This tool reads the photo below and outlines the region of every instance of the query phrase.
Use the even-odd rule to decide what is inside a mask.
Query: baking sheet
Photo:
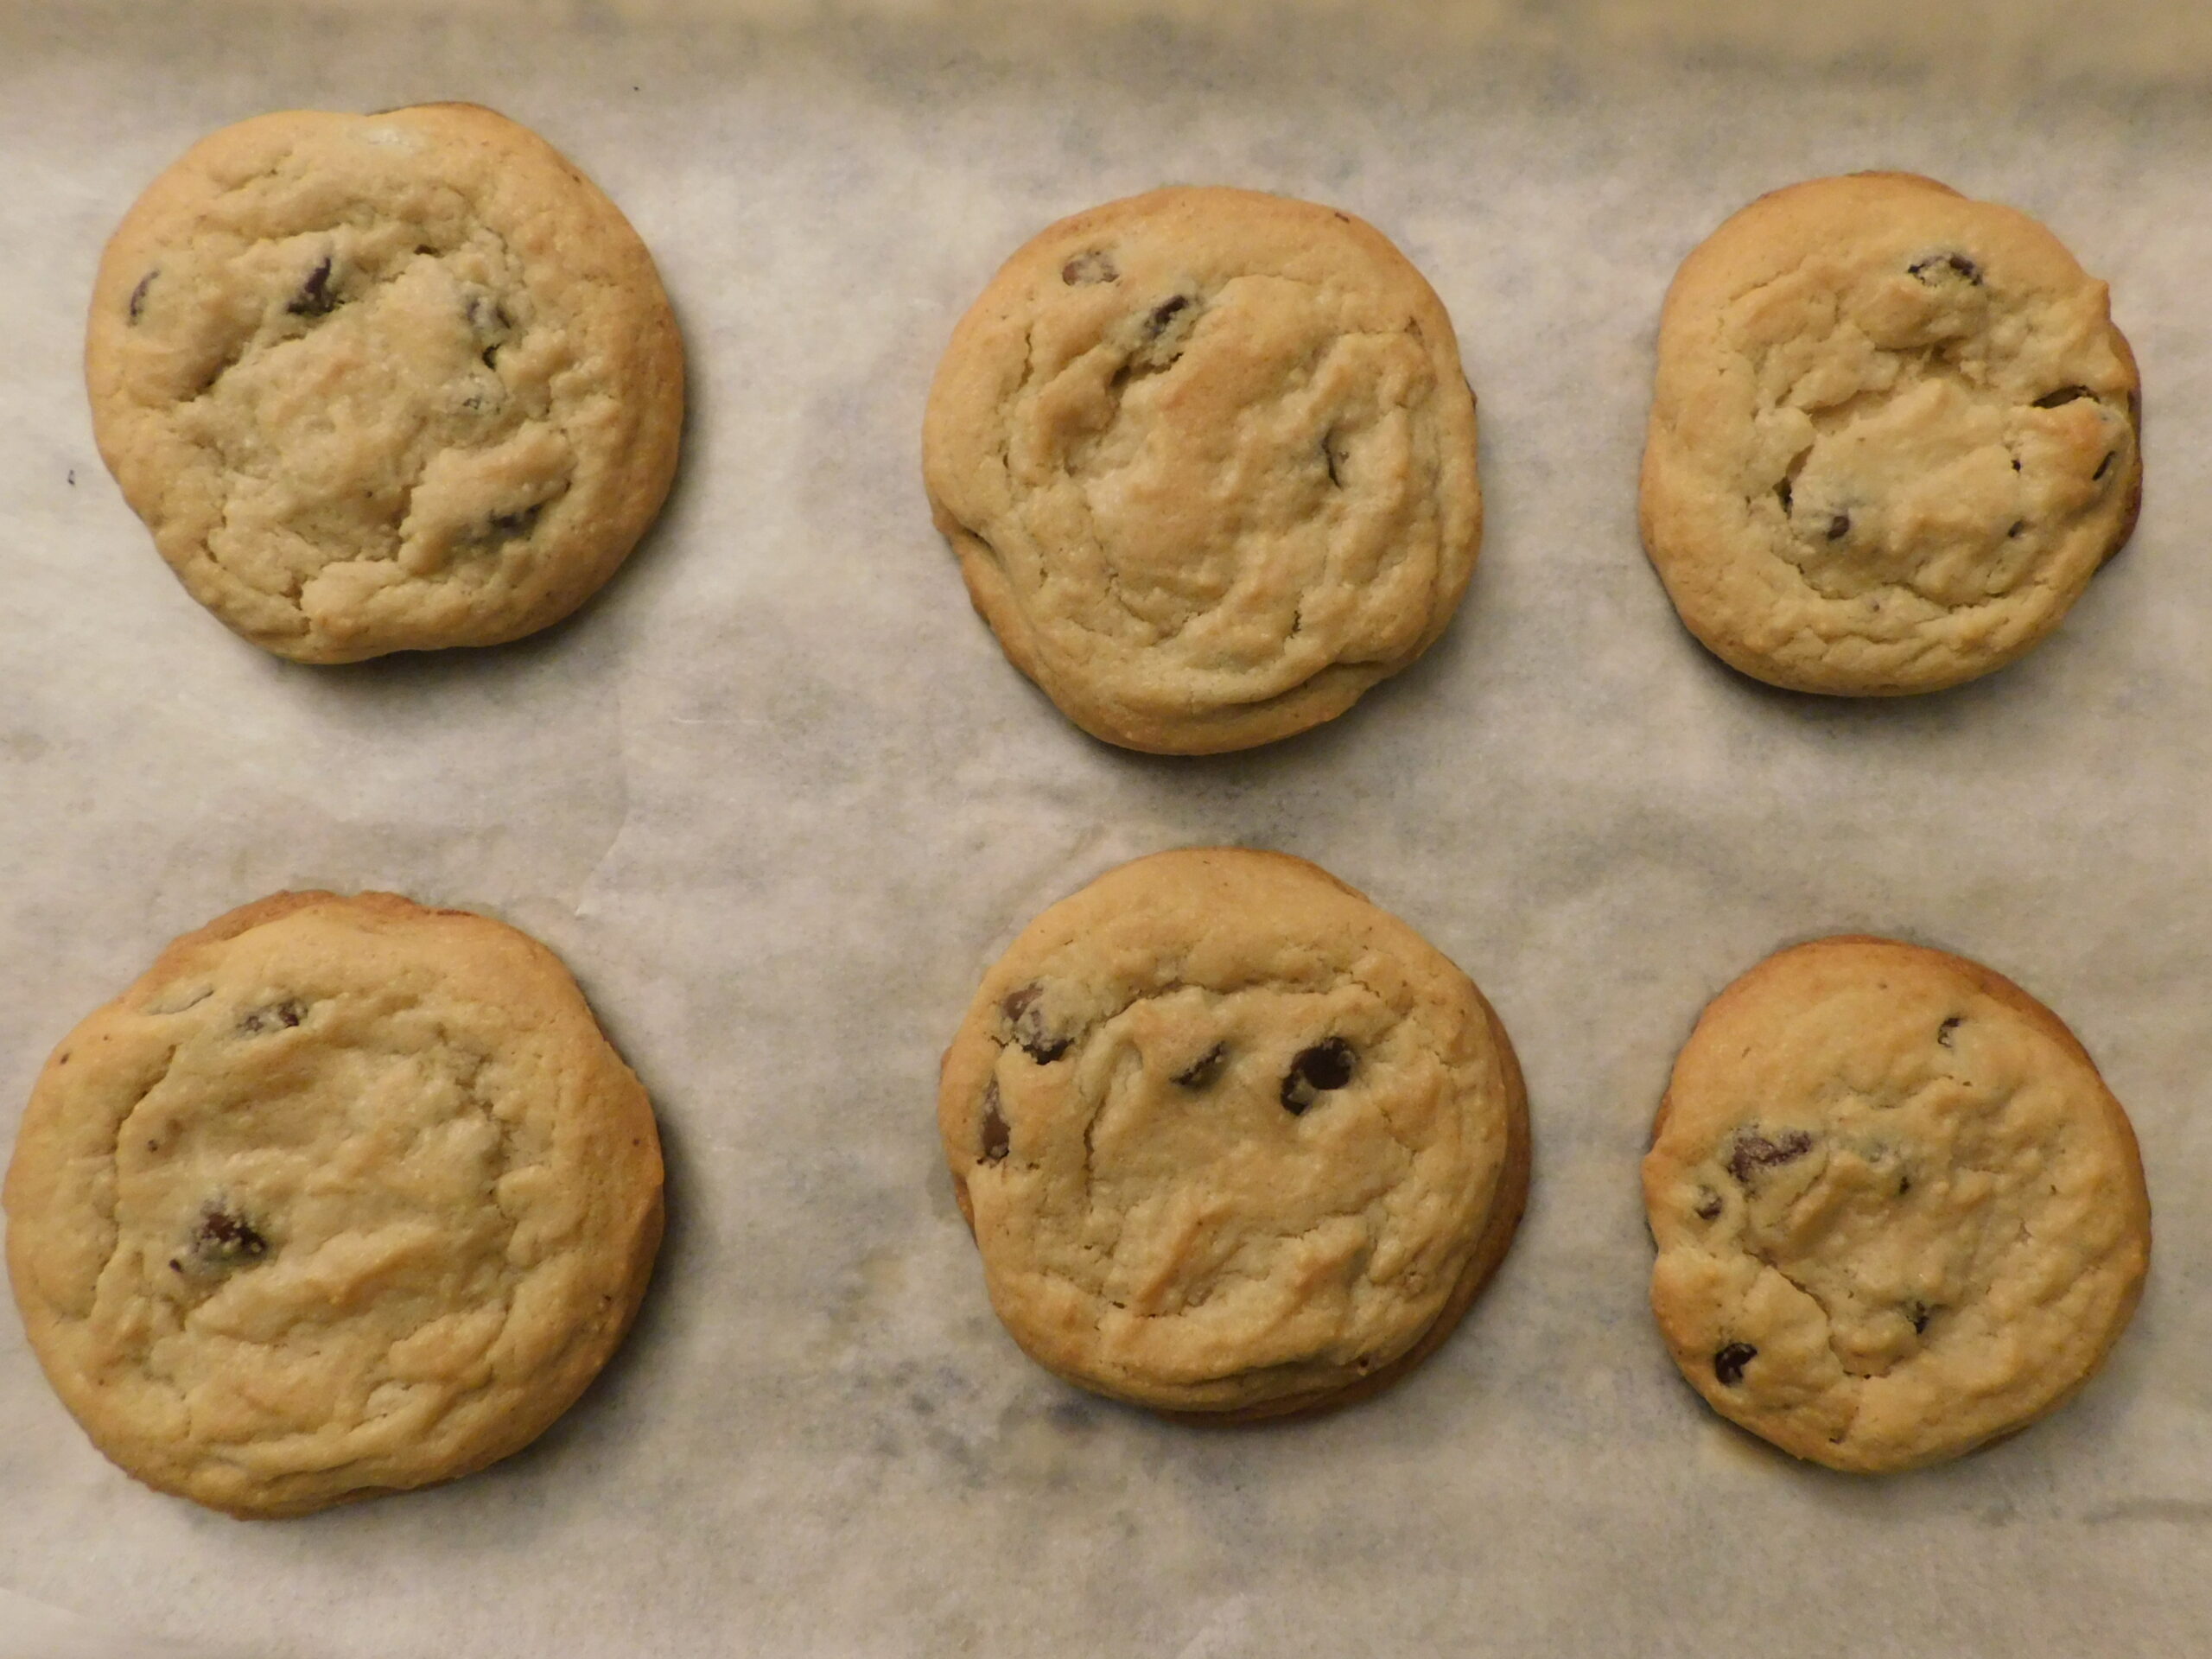
[[[637,1333],[600,1384],[537,1447],[464,1483],[293,1522],[245,1525],[137,1489],[90,1450],[0,1316],[0,1658],[665,1655],[2180,1654],[2202,1646],[2212,1512],[2212,1121],[2202,1110],[2212,966],[2205,779],[2212,775],[2212,334],[2202,299],[2212,257],[2212,26],[2197,7],[1693,6],[741,8],[671,4],[19,6],[0,16],[0,323],[9,350],[0,388],[0,1137],[50,1045],[181,930],[280,887],[389,887],[508,918],[561,950],[656,1098],[671,1155],[672,1230]],[[655,249],[685,327],[696,393],[683,475],[664,524],[599,601],[546,636],[496,651],[307,671],[237,643],[184,598],[99,466],[78,378],[82,306],[102,239],[142,185],[206,130],[273,106],[373,108],[442,97],[485,101],[541,130],[603,183]],[[1235,1433],[1178,1427],[1069,1391],[1026,1363],[993,1322],[934,1141],[934,1063],[982,968],[1034,910],[1126,856],[1225,841],[1312,857],[1410,920],[1484,986],[1521,1049],[1537,1133],[1534,1201],[1514,1253],[1461,1332],[1412,1379],[1372,1404],[1313,1422]],[[927,521],[916,454],[922,396],[950,326],[1006,252],[1053,216],[1168,180],[1241,182],[1345,205],[1393,235],[1442,293],[1482,402],[1486,550],[1460,619],[1430,658],[1327,728],[1258,752],[1201,761],[1138,757],[1084,739],[1003,663]],[[2150,1292],[2108,1369],[2079,1402],[2022,1437],[1942,1470],[1870,1483],[1796,1466],[1717,1421],[1677,1379],[1649,1325],[1636,1164],[1673,1052],[1706,997],[1772,948],[1833,930],[1882,931],[1960,950],[2018,978],[2070,1021],[2134,1116],[2158,1222]],[[1950,694],[1873,704],[1791,696],[1732,676],[1684,636],[1637,548],[1633,497],[1658,300],[1680,256],[1751,194],[1802,177],[1870,166],[1911,168],[2037,213],[2109,282],[2145,376],[2147,494],[2139,531],[2056,636],[2017,668]]]

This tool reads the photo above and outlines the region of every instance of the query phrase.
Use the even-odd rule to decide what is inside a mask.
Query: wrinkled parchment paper
[[[672,1231],[638,1332],[599,1385],[537,1448],[464,1483],[289,1522],[241,1524],[137,1488],[89,1448],[0,1313],[0,1659],[803,1655],[2179,1655],[2212,1626],[2212,1233],[2211,560],[2212,15],[2196,6],[1645,4],[1230,7],[324,3],[21,6],[0,14],[0,1138],[50,1046],[180,931],[282,887],[387,887],[508,918],[562,951],[656,1098],[671,1153]],[[79,378],[82,307],[101,241],[142,185],[205,130],[274,106],[368,109],[444,97],[484,101],[542,130],[607,188],[656,251],[685,327],[696,394],[683,476],[664,523],[599,602],[518,646],[334,670],[289,666],[228,637],[168,576],[95,456]],[[1481,982],[1519,1044],[1535,1103],[1535,1198],[1515,1253],[1460,1332],[1409,1382],[1370,1405],[1310,1423],[1236,1433],[1173,1427],[1069,1391],[1025,1362],[992,1320],[935,1145],[934,1063],[983,966],[1034,910],[1126,856],[1225,841],[1310,856],[1407,918]],[[1007,251],[1053,216],[1168,180],[1235,181],[1345,205],[1394,236],[1442,293],[1482,402],[1487,546],[1461,617],[1431,657],[1328,728],[1240,757],[1149,760],[1082,738],[1001,660],[926,518],[916,453],[925,384],[952,322]],[[1636,1165],[1672,1054],[1706,998],[1771,949],[1838,929],[1898,933],[1985,960],[2049,1001],[2094,1053],[2140,1131],[2159,1230],[2149,1295],[2108,1369],[2077,1402],[2025,1435],[1946,1469],[1872,1483],[1797,1466],[1717,1421],[1676,1378],[1650,1327]],[[2051,641],[2012,671],[1949,694],[1866,704],[1774,693],[1726,671],[1682,634],[1637,546],[1633,496],[1657,303],[1681,254],[1755,193],[1860,167],[1912,168],[2040,215],[2111,285],[2145,380],[2147,499],[2139,532]]]

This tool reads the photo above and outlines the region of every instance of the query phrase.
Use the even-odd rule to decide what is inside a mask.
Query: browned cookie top
[[[2034,219],[1910,175],[1870,174],[1803,183],[1763,197],[1730,219],[1683,263],[1666,303],[1642,484],[1646,548],[1685,623],[1702,642],[1745,673],[1794,690],[1889,695],[1940,689],[2004,666],[2054,629],[2100,565],[2128,536],[2140,495],[2137,372],[2126,341],[2110,321],[2107,292]]]
[[[932,389],[925,429],[925,479],[939,525],[956,547],[972,596],[1014,662],[1093,735],[1141,750],[1204,753],[1263,743],[1336,716],[1376,682],[1407,665],[1442,632],[1468,580],[1480,535],[1474,411],[1449,320],[1428,284],[1383,236],[1350,215],[1306,202],[1227,188],[1168,188],[1103,206],[1054,224],[1010,258],[956,330]]]
[[[1828,938],[1779,953],[1738,979],[1708,1007],[1677,1061],[1643,1174],[1657,1253],[1651,1296],[1662,1330],[1684,1375],[1719,1412],[1796,1455],[1852,1471],[1900,1470],[1954,1456],[2036,1419],[2079,1388],[2124,1330],[2147,1271],[2151,1217],[2133,1129],[2087,1055],[2056,1017],[2009,981],[1960,957],[1890,940]]]
[[[175,942],[122,998],[90,1015],[55,1051],[35,1087],[5,1184],[10,1274],[32,1344],[54,1387],[102,1451],[148,1484],[239,1515],[285,1515],[466,1473],[521,1447],[569,1406],[611,1353],[641,1298],[661,1230],[661,1164],[652,1110],[638,1082],[601,1035],[572,979],[545,948],[500,923],[382,894],[289,893],[244,907]]]
[[[944,1062],[938,1118],[955,1185],[978,1240],[993,1305],[1014,1336],[1042,1364],[1088,1388],[1159,1408],[1226,1413],[1319,1404],[1383,1372],[1453,1321],[1503,1254],[1520,1211],[1528,1161],[1525,1098],[1506,1036],[1469,980],[1405,925],[1308,863],[1279,855],[1217,848],[1158,855],[1118,868],[1039,915],[987,976]]]
[[[681,346],[651,257],[617,208],[556,151],[524,128],[475,105],[436,105],[365,116],[294,111],[255,118],[206,137],[150,186],[116,232],[99,267],[87,333],[87,376],[99,444],[128,499],[193,595],[245,638],[297,661],[341,663],[399,650],[500,642],[543,627],[571,612],[619,567],[658,511],[673,474],[683,400]]]

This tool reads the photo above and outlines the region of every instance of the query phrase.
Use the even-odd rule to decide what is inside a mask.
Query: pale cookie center
[[[1909,269],[1863,277],[1840,294],[1821,292],[1804,274],[1770,286],[1736,308],[1758,391],[1748,501],[1755,521],[1770,525],[1776,549],[1824,599],[1879,601],[1884,589],[1901,589],[1945,610],[1984,603],[2036,582],[2069,528],[2118,486],[2132,440],[2126,411],[2052,369],[2060,385],[2021,384],[2055,349],[2037,347],[2036,324],[2060,334],[2065,318],[2011,319],[1990,296],[1979,266],[1961,254],[1930,254]]]
[[[219,475],[221,515],[207,537],[208,555],[242,583],[296,602],[326,566],[358,561],[395,561],[410,578],[435,578],[527,542],[545,511],[569,490],[576,461],[551,413],[550,379],[563,355],[557,341],[532,328],[533,308],[509,249],[480,223],[457,209],[433,227],[376,219],[245,242],[209,234],[164,257],[133,290],[125,349],[151,402]]]
[[[1007,461],[1018,511],[1041,546],[1068,554],[1042,571],[1041,607],[1132,649],[1171,645],[1193,671],[1246,671],[1297,658],[1290,684],[1331,661],[1385,660],[1405,652],[1425,625],[1438,537],[1433,444],[1423,408],[1433,390],[1433,368],[1417,334],[1346,332],[1341,295],[1279,276],[1247,276],[1207,289],[1112,296],[1094,343],[1024,394],[1014,413]],[[1086,289],[1110,282],[1103,253],[1067,262]]]

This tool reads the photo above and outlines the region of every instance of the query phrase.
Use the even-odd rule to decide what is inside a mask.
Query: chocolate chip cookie
[[[1938,951],[1878,938],[1842,936],[1789,949],[1753,968],[1708,1006],[1677,1061],[1643,1167],[1643,1190],[1657,1249],[1651,1296],[1661,1329],[1683,1375],[1720,1414],[1798,1457],[1859,1473],[1896,1471],[1940,1461],[2022,1427],[2072,1395],[2098,1367],[2130,1319],[2148,1268],[2151,1214],[2137,1145],[2126,1116],[2079,1044],[2048,1009],[1990,969]]]
[[[2127,343],[2110,320],[2107,293],[2040,224],[2008,207],[1972,200],[1924,177],[1879,172],[1803,183],[1763,197],[1727,220],[1682,265],[1665,302],[1642,488],[1642,531],[1649,554],[1690,632],[1738,670],[1781,687],[1840,695],[1893,695],[1946,688],[2009,664],[2054,630],[2098,569],[2128,537],[2140,502],[2139,382]]]
[[[244,638],[299,662],[339,664],[402,650],[500,643],[543,628],[574,611],[614,572],[658,512],[673,476],[683,402],[683,361],[673,316],[648,252],[615,207],[543,139],[486,109],[439,104],[365,116],[296,111],[252,118],[206,137],[150,186],[118,229],[101,262],[89,318],[86,364],[95,435],[124,493],[190,594]]]
[[[1282,855],[1214,848],[1160,854],[1120,868],[1039,915],[988,975],[943,1064],[938,1121],[959,1203],[976,1235],[994,1308],[1018,1343],[1043,1366],[1085,1388],[1155,1408],[1218,1421],[1279,1414],[1357,1398],[1399,1376],[1444,1340],[1506,1252],[1525,1200],[1530,1141],[1522,1079],[1507,1035],[1472,982],[1408,927],[1313,865]]]
[[[1443,632],[1467,583],[1480,537],[1475,413],[1450,321],[1427,283],[1382,234],[1349,214],[1306,202],[1230,188],[1165,188],[1062,219],[1013,255],[956,329],[930,397],[924,435],[925,481],[938,524],[955,548],[973,601],[1011,658],[1082,728],[1109,742],[1155,753],[1213,753],[1260,745],[1334,718],[1377,682],[1412,664]]]
[[[146,1484],[241,1516],[283,1516],[464,1474],[521,1449],[568,1408],[614,1350],[641,1300],[662,1230],[662,1169],[653,1116],[640,1084],[603,1038],[574,982],[549,950],[512,928],[465,912],[426,910],[395,895],[300,893],[250,904],[173,943],[137,984],[69,1033],[37,1079],[5,1182],[9,1273],[31,1344],[51,1382],[102,1452]]]

